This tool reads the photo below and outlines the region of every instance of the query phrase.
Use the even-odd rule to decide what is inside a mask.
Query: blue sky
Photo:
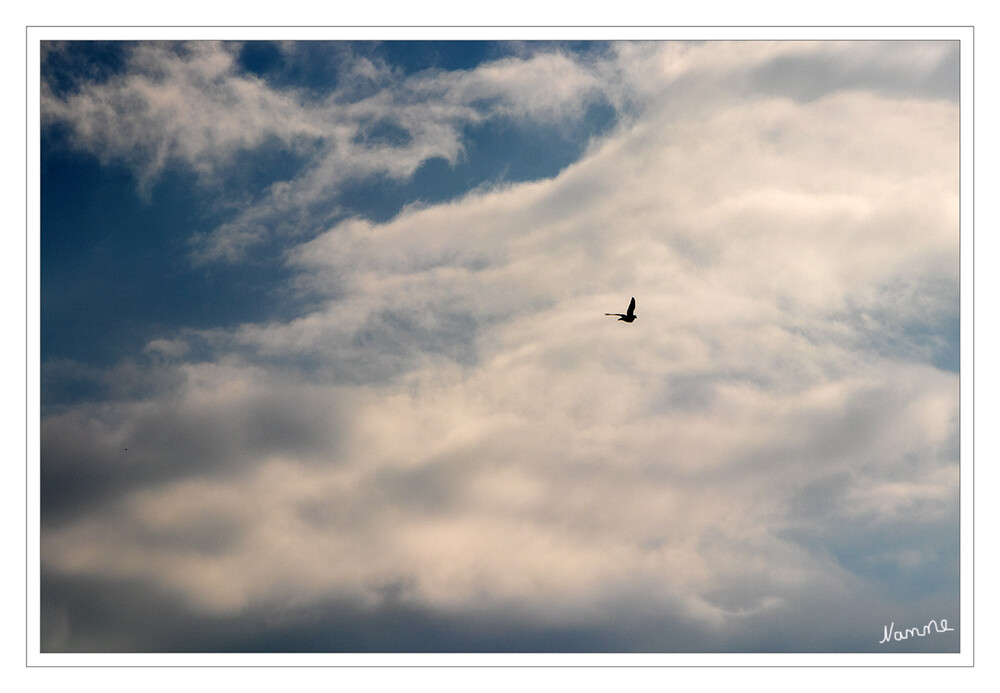
[[[958,633],[880,647],[883,624],[958,623],[958,44],[953,42],[403,42],[74,42],[42,46],[41,297],[42,651],[437,651],[758,652],[957,651]],[[603,315],[624,310],[635,295],[639,319],[629,326]]]

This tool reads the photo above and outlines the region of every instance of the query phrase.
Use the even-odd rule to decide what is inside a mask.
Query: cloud
[[[42,107],[44,124],[68,123],[76,146],[95,153],[105,162],[122,161],[136,172],[141,188],[148,192],[167,166],[179,161],[202,176],[224,176],[240,152],[255,150],[275,141],[285,150],[310,162],[292,180],[278,180],[236,217],[204,238],[200,251],[206,259],[239,259],[248,247],[264,242],[277,230],[296,236],[307,235],[330,212],[327,208],[341,187],[358,178],[408,179],[422,163],[437,157],[453,163],[464,153],[464,128],[487,120],[507,118],[559,123],[580,119],[587,101],[598,96],[600,82],[587,68],[559,52],[502,59],[476,69],[400,76],[383,63],[341,48],[344,65],[335,90],[320,97],[302,88],[275,88],[260,78],[241,70],[234,45],[207,41],[179,45],[156,42],[137,44],[129,53],[125,71],[106,80],[63,94],[45,84]]]
[[[53,509],[42,536],[42,566],[61,594],[106,581],[177,599],[185,619],[237,623],[310,609],[429,624],[439,632],[473,632],[484,647],[544,640],[612,649],[874,649],[885,619],[958,618],[953,547],[957,488],[958,376],[932,364],[923,336],[948,342],[957,305],[957,104],[852,87],[805,99],[752,91],[736,96],[715,89],[737,64],[746,75],[771,68],[780,55],[834,63],[850,52],[822,45],[625,45],[616,47],[614,66],[587,69],[559,54],[502,60],[459,74],[418,74],[342,107],[352,124],[379,113],[404,127],[412,138],[377,167],[333,146],[285,192],[291,209],[306,205],[337,176],[384,171],[460,146],[455,123],[485,117],[478,100],[495,98],[509,116],[552,118],[581,103],[609,75],[625,75],[634,113],[553,179],[480,188],[441,205],[413,204],[385,223],[346,218],[287,251],[297,287],[315,297],[315,309],[298,317],[188,333],[210,345],[211,361],[191,359],[181,336],[163,337],[146,348],[175,385],[162,395],[75,406],[42,422],[43,490]],[[216,47],[197,57],[175,57],[189,74],[232,76],[231,54]],[[76,643],[73,620],[86,617],[52,607],[52,641]],[[626,326],[602,315],[636,295],[638,322]],[[901,69],[893,49],[868,46],[869,54]],[[308,622],[321,642],[343,642],[337,631]],[[286,627],[255,624],[263,643]],[[482,634],[483,623],[502,618],[512,626]],[[928,50],[926,71],[948,56]],[[275,194],[252,214],[276,209]],[[911,602],[892,596],[900,584]]]
[[[233,54],[217,42],[195,42],[179,46],[166,42],[137,43],[129,53],[129,70],[106,80],[59,96],[47,84],[43,86],[42,114],[44,123],[70,123],[74,140],[79,147],[99,155],[105,162],[121,160],[135,169],[141,185],[147,189],[173,158],[182,161],[203,174],[209,174],[238,151],[260,145],[268,136],[281,137],[288,144],[300,137],[319,137],[322,132],[303,114],[294,94],[277,93],[252,76],[236,73]]]

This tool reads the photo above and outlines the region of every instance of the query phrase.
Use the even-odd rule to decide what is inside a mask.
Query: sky
[[[75,42],[43,42],[41,58],[41,647],[49,652],[951,652],[959,649],[959,50],[954,41],[700,42]],[[884,626],[919,627],[944,618],[954,631],[882,644]],[[604,314],[624,311],[634,295],[638,319],[629,325]]]

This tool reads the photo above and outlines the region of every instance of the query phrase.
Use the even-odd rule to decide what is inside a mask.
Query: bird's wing
[[[626,314],[630,316],[634,314],[636,302],[634,297],[632,297]]]

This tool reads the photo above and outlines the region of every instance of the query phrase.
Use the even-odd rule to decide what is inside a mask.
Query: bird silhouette
[[[606,313],[607,316],[619,316],[619,321],[623,321],[630,323],[636,320],[635,309],[636,302],[634,296],[632,298],[626,314],[612,313]]]

